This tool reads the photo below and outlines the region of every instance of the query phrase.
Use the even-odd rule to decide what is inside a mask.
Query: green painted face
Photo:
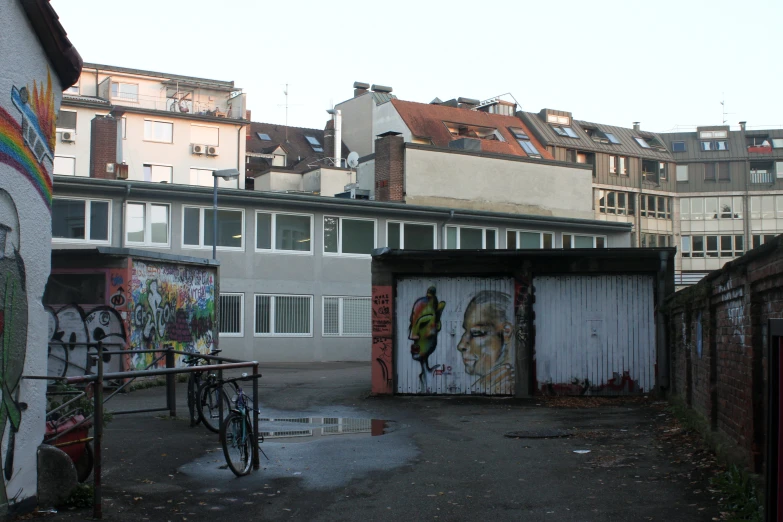
[[[429,287],[426,296],[416,300],[412,307],[409,328],[409,340],[414,341],[411,345],[411,355],[414,360],[425,363],[437,346],[437,337],[441,327],[440,317],[446,302],[438,302],[435,287]]]

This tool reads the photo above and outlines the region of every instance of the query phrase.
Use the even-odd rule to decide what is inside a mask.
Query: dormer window
[[[656,138],[652,136],[644,137],[637,137],[639,136],[633,138],[642,148],[649,149],[655,149],[666,150],[664,145]]]
[[[320,143],[317,139],[312,136],[305,136],[306,139],[309,143],[312,148],[315,152],[324,152],[324,150]]]
[[[718,140],[714,141],[701,141],[701,151],[724,151],[728,150],[727,141],[723,140]]]
[[[501,141],[505,141],[500,133],[495,128],[472,125],[460,123],[448,122],[443,122],[451,134],[451,135],[458,138],[464,137],[484,140]]]
[[[705,139],[722,138],[727,138],[727,130],[715,130],[713,131],[700,131],[699,134],[700,139],[705,140]]]
[[[579,138],[575,131],[571,127],[565,126],[561,127],[561,126],[550,125],[556,134],[564,137]]]
[[[547,123],[558,125],[563,125],[568,126],[571,124],[570,117],[566,116],[551,114],[547,114]]]
[[[619,144],[619,141],[613,134],[605,132],[599,129],[590,127],[584,127],[583,125],[584,130],[592,140],[599,143],[603,143],[608,144],[608,143]]]

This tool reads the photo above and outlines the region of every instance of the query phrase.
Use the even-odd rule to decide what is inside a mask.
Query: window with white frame
[[[143,164],[141,172],[137,169],[130,170],[128,178],[129,180],[142,181],[156,183],[172,183],[173,179],[173,167],[165,165]]]
[[[420,223],[389,221],[387,223],[387,247],[394,249],[425,250],[432,250],[437,248],[436,237],[436,228],[435,224],[427,223]]]
[[[554,234],[550,232],[541,232],[521,230],[507,230],[506,248],[511,249],[549,249],[554,248]]]
[[[635,215],[635,195],[632,193],[598,190],[598,200],[599,212],[603,214],[624,215]]]
[[[138,102],[138,84],[125,83],[121,82],[111,82],[111,95],[113,99],[117,99],[134,102]]]
[[[640,195],[640,215],[643,217],[663,219],[671,219],[672,198],[663,196],[645,195]]]
[[[80,93],[79,83],[78,81],[75,85],[68,87],[64,90],[64,94],[70,94],[79,95]]]
[[[75,157],[59,156],[55,156],[53,164],[53,174],[58,175],[75,176],[75,167],[76,159]]]
[[[649,233],[642,232],[640,235],[640,246],[644,248],[645,247],[668,247],[672,246],[672,242],[673,240],[672,236],[665,235],[661,234]]]
[[[756,248],[760,246],[773,240],[776,235],[774,234],[763,234],[759,232],[752,232],[752,248]]]
[[[221,337],[243,337],[244,308],[244,293],[220,293],[219,300],[219,333]]]
[[[497,229],[491,228],[460,226],[446,226],[446,249],[497,249]]]
[[[144,120],[144,141],[152,141],[164,143],[173,143],[173,123],[169,122],[153,120]]]
[[[96,200],[69,198],[59,198],[55,197],[52,204],[52,236],[54,242],[86,242],[108,244],[110,240],[111,220],[111,202],[106,200]]]
[[[214,216],[212,207],[196,207],[184,206],[183,211],[183,248],[211,248],[213,241],[213,222]],[[219,208],[217,215],[217,231],[216,244],[218,248],[240,250],[244,248],[244,211],[240,209]]]
[[[188,184],[198,186],[214,187],[214,178],[212,174],[213,170],[209,169],[191,168],[189,170],[189,179]],[[238,188],[239,179],[225,180],[219,176],[217,179],[219,188]]]
[[[329,254],[352,255],[370,255],[376,246],[376,221],[372,219],[346,218],[334,216],[324,216],[323,222],[324,230],[324,253]]]
[[[681,256],[684,258],[731,258],[740,256],[744,254],[744,235],[683,235],[681,239]]]
[[[210,126],[191,124],[191,143],[215,146],[219,146],[219,128],[214,126]]]
[[[563,234],[562,239],[562,244],[564,249],[579,248],[606,248],[607,241],[606,236],[578,235],[579,234]]]
[[[56,130],[74,131],[76,130],[77,116],[77,112],[68,110],[61,109],[57,115],[56,122]]]
[[[371,336],[371,304],[370,297],[349,297],[323,296],[323,336]]]
[[[256,251],[267,252],[312,253],[312,246],[313,216],[301,214],[275,213],[256,211]]]
[[[724,196],[719,197],[680,198],[680,219],[683,221],[694,221],[720,219],[742,219],[743,213],[742,197],[738,196]]]
[[[676,165],[676,182],[689,182],[688,165]]]
[[[776,217],[775,204],[775,196],[750,196],[750,207],[751,219],[773,219]]]
[[[170,205],[164,204],[137,202],[128,202],[126,206],[126,216],[125,220],[126,226],[126,243],[141,246],[168,246],[170,234]]]
[[[312,295],[305,295],[258,294],[254,295],[254,336],[278,336],[282,337],[291,336],[312,336]]]

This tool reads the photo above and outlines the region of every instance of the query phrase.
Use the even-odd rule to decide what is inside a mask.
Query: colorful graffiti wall
[[[190,352],[208,353],[212,349],[215,336],[216,268],[211,268],[148,262],[133,260],[128,303],[130,318],[129,348],[131,352],[130,365],[132,369],[144,369],[153,362],[154,354],[133,354],[132,350],[155,349],[170,345],[175,349]]]
[[[2,468],[0,487],[0,518],[16,508],[34,503],[37,492],[37,448],[43,438],[46,382],[21,379],[23,375],[46,375],[47,316],[41,302],[51,263],[51,223],[52,163],[55,134],[56,109],[60,104],[62,88],[57,77],[49,71],[47,58],[18,2],[0,2],[0,54],[4,62],[0,76],[0,415],[0,461]]]
[[[394,336],[396,381],[395,392],[407,394],[458,394],[513,395],[515,383],[515,360],[518,332],[516,326],[515,283],[512,278],[444,277],[439,278],[414,277],[398,279],[396,288]],[[392,359],[379,361],[374,353],[374,364],[380,366],[382,362],[390,366]]]

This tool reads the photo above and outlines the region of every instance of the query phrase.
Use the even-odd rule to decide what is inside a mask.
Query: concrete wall
[[[332,197],[336,194],[345,192],[345,186],[353,182],[354,178],[353,172],[348,169],[326,168],[322,168],[308,172],[302,175],[302,185],[301,189],[307,192],[313,192],[318,193],[322,196]]]
[[[4,476],[0,488],[0,517],[16,506],[34,504],[37,493],[37,449],[43,437],[46,400],[46,381],[22,380],[21,375],[46,375],[47,316],[41,301],[50,267],[51,233],[51,178],[56,112],[60,106],[62,87],[25,15],[17,1],[3,0],[0,4],[0,53],[3,63],[0,73],[0,334],[0,349],[4,363],[0,377],[3,389],[3,405],[0,414],[0,432],[2,439],[0,454]],[[23,117],[29,130],[23,137],[22,126]],[[23,88],[29,97],[25,104]]]
[[[405,145],[405,201],[410,204],[439,206],[443,207],[593,219],[591,170],[557,165],[548,165],[542,162],[525,162],[413,147]]]
[[[729,457],[757,472],[761,471],[764,458],[766,369],[767,351],[767,321],[772,318],[783,318],[783,236],[778,236],[771,242],[753,250],[708,276],[699,283],[676,293],[667,306],[671,357],[671,394],[703,418],[708,428],[723,442],[728,442]]]
[[[334,107],[342,111],[342,140],[349,150],[357,152],[360,157],[373,153],[375,139],[373,127],[373,113],[375,105],[372,95],[368,93],[358,97],[347,100]]]

